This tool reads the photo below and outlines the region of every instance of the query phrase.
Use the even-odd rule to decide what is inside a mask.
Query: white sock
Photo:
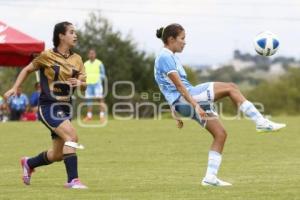
[[[105,112],[100,112],[99,114],[100,118],[103,118],[105,116]]]
[[[205,177],[217,176],[218,171],[221,164],[222,159],[222,155],[219,153],[215,151],[209,151],[208,161],[207,172],[206,170],[206,175]]]
[[[257,124],[258,124],[264,121],[264,117],[262,115],[250,101],[247,100],[245,101],[241,104],[239,109],[248,117]]]
[[[92,118],[92,112],[88,112],[87,115],[88,118]]]

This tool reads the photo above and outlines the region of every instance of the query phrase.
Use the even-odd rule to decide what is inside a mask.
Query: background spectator
[[[86,75],[87,76],[86,81],[87,85],[86,94],[85,94],[88,104],[88,108],[86,118],[85,116],[84,121],[88,121],[92,119],[92,99],[97,99],[98,102],[99,100],[99,113],[100,123],[103,123],[105,120],[105,110],[106,108],[103,93],[103,85],[102,85],[106,77],[104,65],[97,57],[95,49],[90,49],[88,53],[88,59],[84,64]]]
[[[10,120],[14,121],[19,120],[20,120],[22,114],[28,109],[28,105],[29,103],[28,98],[22,91],[21,87],[20,86],[17,90],[17,92],[16,96],[11,96],[8,100],[8,108],[10,112]]]
[[[31,94],[29,104],[30,102],[30,111],[36,113],[37,113],[38,109],[38,103],[41,90],[40,85],[40,84],[41,83],[37,82],[34,87],[35,87],[35,91]]]
[[[4,101],[1,95],[0,98],[0,121],[4,120],[3,119],[3,115],[4,105]]]
[[[5,113],[6,109],[5,102],[2,96],[0,96],[0,123],[2,121],[3,122],[7,121],[7,116],[5,115],[6,111]]]

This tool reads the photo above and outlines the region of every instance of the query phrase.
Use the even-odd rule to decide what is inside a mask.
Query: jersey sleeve
[[[79,64],[79,75],[83,81],[86,81],[86,78],[85,67],[81,58],[80,57]]]
[[[158,67],[161,71],[163,73],[167,75],[170,73],[175,72],[177,72],[176,65],[175,61],[174,60],[171,56],[162,56],[158,61]]]
[[[35,70],[41,69],[42,68],[46,66],[47,64],[47,54],[45,51],[43,52],[35,58],[34,59],[32,62],[33,65]]]
[[[99,69],[100,73],[100,78],[103,82],[105,79],[106,75],[105,68],[103,63],[101,63],[100,66],[100,71]]]

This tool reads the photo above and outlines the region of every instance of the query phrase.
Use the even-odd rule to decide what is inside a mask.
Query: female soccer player
[[[222,156],[222,152],[225,142],[227,134],[223,126],[217,118],[212,105],[213,102],[228,96],[239,108],[245,115],[255,122],[257,131],[273,131],[278,130],[286,126],[285,124],[278,124],[264,118],[260,112],[255,107],[255,106],[244,97],[238,88],[234,83],[214,82],[209,82],[193,86],[189,83],[185,70],[179,60],[175,55],[175,53],[179,53],[183,51],[185,44],[185,32],[183,27],[178,24],[171,24],[163,28],[157,29],[156,36],[162,40],[164,44],[164,47],[156,58],[155,63],[155,71],[154,73],[155,79],[161,91],[171,107],[172,113],[177,122],[178,127],[181,128],[183,124],[182,120],[178,117],[177,113],[180,113],[181,115],[190,117],[195,120],[209,131],[213,137],[213,142],[210,149],[208,157],[208,165],[206,174],[201,183],[202,185],[223,186],[230,186],[231,184],[217,178],[217,174],[221,163]]]
[[[78,139],[74,128],[70,121],[72,116],[72,110],[71,97],[75,88],[78,87],[83,90],[86,88],[84,66],[81,58],[78,54],[72,52],[71,49],[76,44],[77,36],[73,25],[68,22],[62,22],[55,25],[53,35],[53,40],[54,48],[43,52],[37,57],[27,66],[22,70],[12,88],[5,93],[5,97],[16,95],[17,89],[24,81],[30,73],[39,70],[40,74],[41,93],[39,99],[39,105],[38,112],[39,118],[46,127],[51,130],[52,142],[52,148],[39,154],[34,157],[22,157],[21,162],[23,173],[23,181],[26,185],[30,184],[31,175],[35,168],[41,166],[64,160],[65,165],[68,177],[68,181],[65,185],[66,188],[83,189],[88,188],[82,184],[78,178],[76,148],[83,147],[77,143]]]

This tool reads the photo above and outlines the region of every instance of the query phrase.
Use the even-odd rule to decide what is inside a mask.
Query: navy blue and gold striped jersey
[[[41,96],[40,94],[39,103],[44,104],[55,102],[71,102],[71,97],[74,91],[66,82],[70,78],[78,78],[81,74],[81,76],[85,77],[84,65],[83,64],[82,59],[78,54],[71,52],[70,56],[66,58],[55,49],[51,49],[43,52],[37,57],[32,61],[34,68],[40,72]]]

